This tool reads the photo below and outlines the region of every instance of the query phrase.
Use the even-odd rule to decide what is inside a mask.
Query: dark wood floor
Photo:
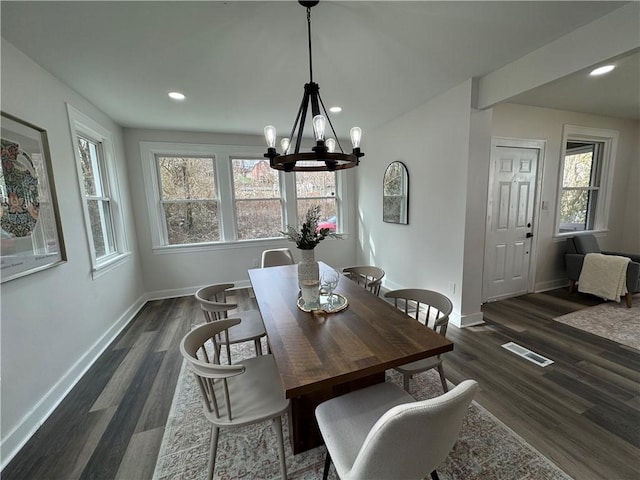
[[[601,301],[581,293],[569,295],[565,289],[543,294],[533,294],[483,305],[486,325],[464,329],[449,329],[448,336],[454,341],[455,350],[446,357],[445,369],[454,384],[465,378],[479,379],[481,388],[476,400],[577,480],[606,479],[640,479],[640,352],[552,320],[558,316]],[[542,368],[505,350],[501,345],[513,341],[553,360],[553,365]]]
[[[559,290],[545,294],[534,294],[484,305],[485,325],[461,330],[450,327],[447,334],[455,342],[455,350],[446,356],[445,371],[454,384],[465,378],[476,378],[482,386],[476,400],[577,480],[606,479],[616,480],[640,478],[640,352],[551,321],[553,317],[599,302],[592,298]],[[181,363],[178,347],[179,340],[193,325],[202,321],[200,312],[191,297],[149,302],[130,325],[99,359],[58,408],[2,473],[2,479],[150,479],[153,472]],[[541,368],[506,351],[500,346],[507,341],[514,341],[554,360],[553,366]],[[254,302],[245,289],[237,295],[242,309],[254,308]]]

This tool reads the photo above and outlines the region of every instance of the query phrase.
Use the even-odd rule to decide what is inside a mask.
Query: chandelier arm
[[[344,151],[342,147],[341,146],[340,142],[327,111],[323,101],[318,91],[318,98],[325,114],[325,117],[329,124],[333,133],[338,146],[341,152],[344,153]]]
[[[306,91],[304,95],[303,93],[303,98],[301,102],[300,106],[289,137],[290,142],[293,141],[293,137],[297,126],[300,120],[303,110],[303,108],[306,102]],[[299,139],[296,144],[295,151],[297,154],[299,150]],[[287,152],[283,152],[284,155]]]
[[[309,93],[306,84],[305,86],[305,91],[302,102],[301,106],[302,110],[299,119],[298,133],[296,141],[295,149],[295,153],[298,154],[300,147],[304,129],[305,121],[307,114],[309,99]],[[294,127],[295,130],[295,124]]]

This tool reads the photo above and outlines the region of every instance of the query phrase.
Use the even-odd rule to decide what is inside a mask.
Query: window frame
[[[196,245],[214,242],[201,242],[190,244],[169,244],[169,233],[167,227],[167,222],[165,204],[194,203],[215,203],[218,214],[220,216],[220,193],[218,187],[219,182],[218,175],[216,168],[217,159],[213,156],[209,155],[177,155],[177,156],[161,154],[154,155],[156,181],[157,179],[157,190],[159,201],[159,217],[162,221],[160,226],[163,239],[167,242],[166,246]],[[214,187],[216,194],[215,198],[205,199],[190,199],[168,200],[163,198],[161,183],[161,176],[158,167],[160,158],[177,158],[188,158],[211,159],[213,164],[214,178]],[[220,238],[222,238],[222,227],[220,219],[218,219],[220,234]]]
[[[255,146],[221,145],[217,144],[140,141],[139,146],[149,217],[149,225],[151,236],[151,249],[154,254],[167,254],[184,252],[211,251],[242,247],[277,245],[283,241],[284,237],[239,240],[237,232],[233,172],[233,159],[263,159],[264,148]],[[166,227],[161,213],[160,196],[157,168],[155,160],[156,156],[195,157],[214,157],[217,184],[220,232],[221,241],[191,244],[168,245],[163,231]],[[294,175],[278,171],[283,220],[283,227],[296,224],[297,218],[296,188]],[[345,204],[342,200],[347,192],[340,172],[336,176],[336,192],[338,216],[344,226],[348,213],[344,208]]]
[[[68,103],[67,108],[80,195],[82,203],[86,237],[90,255],[92,277],[95,279],[125,262],[130,256],[121,205],[117,166],[112,134],[109,130]],[[96,253],[95,243],[91,225],[91,217],[89,211],[89,200],[107,201],[109,206],[109,222],[113,238],[113,252],[99,258]],[[94,172],[94,176],[98,175],[103,188],[102,195],[87,195],[85,191],[84,174],[82,170],[82,159],[78,147],[79,137],[97,145],[99,150],[97,162],[98,172]]]
[[[560,157],[555,214],[554,233],[555,238],[563,238],[582,234],[606,232],[608,228],[612,186],[616,160],[617,146],[619,135],[619,131],[600,129],[570,125],[564,125]],[[595,218],[591,229],[560,232],[561,204],[564,189],[563,185],[565,161],[567,153],[567,145],[568,141],[583,142],[597,142],[602,144],[601,156],[599,160],[600,164],[596,167],[599,171],[599,181],[597,205],[594,212]],[[590,190],[592,181],[590,181]]]

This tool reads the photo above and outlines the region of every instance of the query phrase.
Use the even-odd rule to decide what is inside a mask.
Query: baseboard
[[[0,442],[0,455],[1,459],[0,470],[4,468],[26,443],[37,430],[48,418],[93,364],[95,360],[99,357],[144,306],[148,299],[146,294],[142,294],[123,314],[93,345],[42,398]]]
[[[461,315],[455,312],[450,315],[450,323],[456,327],[461,328],[479,325],[484,323],[483,316],[483,312],[478,312],[471,314]]]
[[[567,278],[561,278],[563,279],[558,279],[544,282],[536,283],[534,293],[540,293],[556,289],[561,288],[567,287],[569,282]]]
[[[147,301],[156,300],[194,295],[196,291],[200,288],[204,287],[206,285],[201,285],[201,286],[176,289],[158,290],[160,291],[151,292],[147,294]],[[250,282],[247,278],[246,280],[242,280],[230,282],[228,283],[232,283],[236,286],[233,288],[247,288],[252,286]]]

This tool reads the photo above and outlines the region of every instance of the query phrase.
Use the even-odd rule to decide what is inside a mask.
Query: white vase
[[[304,282],[309,283],[319,282],[319,265],[315,258],[314,249],[300,249],[301,255],[302,256],[301,260],[298,264],[298,281],[300,288]]]

